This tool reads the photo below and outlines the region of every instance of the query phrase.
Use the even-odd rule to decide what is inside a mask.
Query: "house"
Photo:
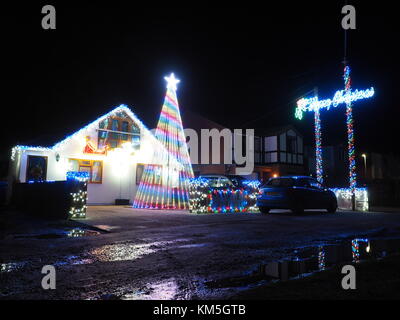
[[[291,125],[285,126],[266,129],[255,129],[254,154],[255,159],[254,178],[265,181],[272,177],[287,175],[299,175],[304,173],[304,156],[303,137],[297,129]]]
[[[66,180],[67,171],[89,172],[88,196],[87,203],[92,205],[109,204],[114,204],[117,199],[122,199],[126,202],[132,203],[134,199],[145,165],[151,164],[160,169],[160,176],[163,172],[163,161],[165,157],[166,149],[134,114],[127,106],[121,105],[51,147],[25,146],[17,146],[12,149],[9,177],[9,186],[18,183],[24,183],[46,181],[57,181]]]
[[[189,136],[190,132],[187,130],[192,130],[197,136],[197,144],[188,143],[194,175],[197,176],[207,174],[219,174],[223,175],[228,174],[235,174],[236,163],[225,163],[225,148],[228,148],[229,152],[232,152],[232,146],[228,145],[223,136],[218,134],[218,138],[214,141],[210,138],[206,138],[208,141],[208,154],[203,154],[202,151],[203,144],[206,142],[202,136],[202,130],[216,130],[220,133],[229,129],[217,123],[198,114],[187,110],[183,115],[183,121],[185,125],[185,131]],[[216,156],[219,160],[218,163],[213,163],[212,159]],[[212,143],[217,143],[217,150],[213,149]]]

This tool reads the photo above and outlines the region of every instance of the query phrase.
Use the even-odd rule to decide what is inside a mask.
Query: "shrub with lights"
[[[89,172],[67,172],[67,183],[70,189],[71,203],[69,213],[69,217],[72,219],[80,218],[82,219],[86,217],[87,201],[87,186],[89,178]]]

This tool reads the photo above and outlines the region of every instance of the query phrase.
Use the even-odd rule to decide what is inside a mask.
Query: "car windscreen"
[[[292,187],[294,184],[294,180],[290,178],[275,178],[277,179],[272,179],[267,182],[266,185],[267,186],[280,187]]]

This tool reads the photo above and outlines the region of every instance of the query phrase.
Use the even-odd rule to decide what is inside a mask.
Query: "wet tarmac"
[[[47,236],[55,232],[35,234],[28,237],[9,238],[0,243],[0,274],[2,285],[0,289],[0,299],[79,299],[102,300],[227,299],[235,294],[270,282],[287,281],[327,270],[339,264],[377,260],[400,253],[400,215],[338,214],[334,215],[320,214],[297,216],[272,215],[268,216],[250,214],[237,216],[232,215],[200,216],[152,212],[135,223],[118,225],[111,219],[93,219],[92,225],[96,227],[65,229],[55,237]],[[57,289],[46,291],[41,288],[41,267],[50,264],[57,268]]]

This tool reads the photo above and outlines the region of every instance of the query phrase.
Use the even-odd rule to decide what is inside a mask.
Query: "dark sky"
[[[309,139],[313,135],[313,115],[308,113],[302,122],[294,119],[295,100],[318,85],[320,98],[331,98],[336,90],[342,89],[343,31],[341,27],[341,1],[300,2],[282,1],[272,6],[269,1],[260,6],[242,4],[237,7],[228,4],[220,7],[203,2],[191,7],[162,6],[152,2],[150,7],[141,7],[128,0],[121,5],[116,2],[77,4],[64,1],[60,3],[50,2],[2,8],[3,91],[3,110],[10,114],[2,119],[0,152],[3,156],[15,144],[36,144],[58,140],[122,103],[128,104],[137,115],[150,127],[156,126],[166,88],[163,77],[173,71],[181,80],[178,95],[183,117],[188,109],[227,126],[254,128],[288,124],[296,124]],[[354,104],[356,148],[363,151],[398,152],[399,68],[399,20],[395,15],[396,10],[386,4],[380,8],[375,1],[368,4],[348,1],[357,8],[357,30],[349,32],[348,56],[352,69],[353,88],[376,87],[376,98]],[[345,109],[343,105],[336,110],[322,113],[324,145],[345,141]],[[57,30],[51,31],[41,29],[41,9],[44,4],[54,4],[57,11]]]

